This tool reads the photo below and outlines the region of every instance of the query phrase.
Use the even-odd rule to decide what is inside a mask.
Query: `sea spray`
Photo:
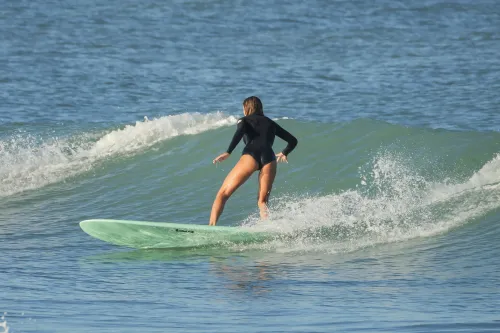
[[[235,124],[236,117],[217,112],[208,114],[188,113],[162,117],[150,120],[146,118],[131,125],[96,135],[95,133],[83,133],[73,137],[63,138],[40,139],[28,134],[23,136],[17,135],[0,142],[0,197],[10,195],[28,190],[40,188],[49,184],[59,182],[91,170],[99,163],[111,157],[140,153],[165,140],[182,135],[192,135],[220,127]]]
[[[0,329],[2,329],[2,331],[0,331],[0,333],[9,333],[9,328],[7,324],[7,321],[5,317],[7,314],[5,311],[4,313],[0,318]]]
[[[275,241],[250,247],[270,249],[283,252],[296,251],[347,252],[378,244],[396,242],[419,237],[429,237],[460,226],[477,218],[500,206],[500,185],[498,175],[500,164],[500,157],[496,156],[464,182],[453,182],[448,179],[442,182],[429,181],[412,167],[412,162],[401,154],[385,152],[377,155],[369,165],[360,169],[360,184],[355,188],[325,195],[282,196],[273,200],[271,220],[260,222],[255,216],[246,220],[244,225],[253,229],[278,232]]]

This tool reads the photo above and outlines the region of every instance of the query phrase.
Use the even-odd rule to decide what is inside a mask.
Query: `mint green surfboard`
[[[220,244],[241,243],[250,243],[263,242],[274,238],[273,233],[259,232],[254,232],[247,228],[235,227],[169,223],[101,219],[94,219],[80,222],[80,226],[82,230],[91,236],[106,242],[117,245],[140,249],[163,248],[184,248],[189,247],[212,246]]]

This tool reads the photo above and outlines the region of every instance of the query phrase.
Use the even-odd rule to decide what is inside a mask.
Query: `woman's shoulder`
[[[276,124],[275,121],[268,117],[263,115],[264,116],[261,116],[265,121],[271,124]]]

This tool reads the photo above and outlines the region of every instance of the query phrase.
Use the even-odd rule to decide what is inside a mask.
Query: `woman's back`
[[[244,133],[243,139],[245,144],[260,147],[265,147],[269,148],[273,145],[276,133],[276,127],[274,121],[263,115],[257,115],[256,114],[252,115],[246,116],[241,119],[245,122],[244,126],[246,127]]]

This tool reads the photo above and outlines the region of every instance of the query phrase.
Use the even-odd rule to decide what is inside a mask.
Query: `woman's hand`
[[[226,152],[222,154],[217,157],[213,160],[213,164],[215,164],[219,162],[221,162],[227,159],[230,155],[230,154]]]
[[[276,154],[277,161],[280,162],[284,162],[288,163],[287,156],[280,152],[281,153]]]

